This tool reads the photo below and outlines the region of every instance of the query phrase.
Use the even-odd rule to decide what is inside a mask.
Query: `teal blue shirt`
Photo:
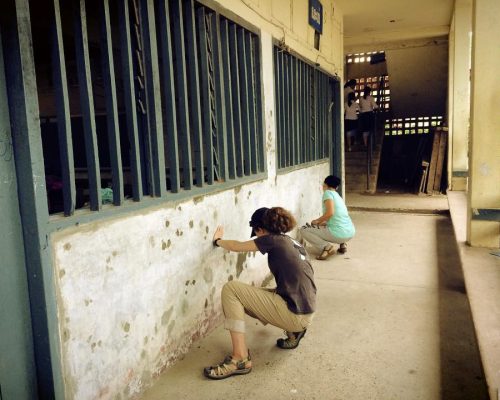
[[[334,204],[334,214],[327,222],[327,226],[334,237],[349,239],[353,237],[355,233],[355,228],[349,215],[346,205],[340,195],[335,190],[325,190],[323,196],[322,200],[323,212],[324,214],[326,209],[324,201],[328,200],[332,200]]]

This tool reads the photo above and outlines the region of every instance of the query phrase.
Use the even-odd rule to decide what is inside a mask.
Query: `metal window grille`
[[[413,117],[389,119],[385,120],[384,129],[384,134],[387,136],[410,135],[417,134],[428,134],[436,127],[442,125],[443,117],[441,116],[422,116],[418,117]]]
[[[128,199],[140,202],[146,197],[168,198],[170,193],[186,193],[195,188],[205,188],[265,172],[263,136],[259,37],[251,31],[222,16],[217,12],[193,0],[40,0],[29,2],[39,105],[37,117],[40,121],[50,214],[62,212],[67,216],[88,205],[92,211],[99,211],[106,201],[120,207]],[[15,7],[25,7],[27,2],[19,2]]]
[[[327,158],[333,133],[333,81],[331,77],[275,45],[274,54],[275,88],[277,132],[277,156],[278,168],[281,169]]]

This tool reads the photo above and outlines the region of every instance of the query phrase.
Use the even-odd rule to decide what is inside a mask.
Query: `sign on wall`
[[[309,23],[315,30],[321,34],[322,34],[323,16],[323,10],[322,5],[319,0],[309,0]]]

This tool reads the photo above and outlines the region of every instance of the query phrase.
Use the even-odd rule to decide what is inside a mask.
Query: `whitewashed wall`
[[[225,282],[235,279],[260,285],[269,274],[265,257],[259,253],[239,254],[213,249],[211,240],[216,224],[225,225],[227,238],[247,240],[249,236],[248,220],[255,209],[264,206],[282,206],[292,211],[299,223],[312,219],[320,212],[321,181],[329,173],[329,164],[325,162],[284,174],[276,175],[276,143],[273,83],[272,36],[264,27],[262,31],[262,61],[268,178],[232,189],[177,203],[168,203],[122,216],[78,226],[54,234],[52,238],[59,311],[62,363],[67,399],[93,399],[130,398],[144,390],[162,372],[187,351],[194,340],[203,336],[221,322],[220,289]],[[329,53],[321,55],[338,69],[342,69],[342,53],[333,54],[333,48],[341,48],[341,41],[325,46]],[[302,40],[300,34],[295,35],[296,47],[308,48],[309,32],[307,27]],[[334,24],[333,19],[326,25],[335,26],[339,37],[341,18]],[[304,55],[309,58],[317,51],[313,49]],[[322,2],[328,9],[329,2]]]

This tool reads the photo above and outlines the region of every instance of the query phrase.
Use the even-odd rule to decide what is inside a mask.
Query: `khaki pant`
[[[303,239],[304,239],[317,249],[321,251],[325,248],[330,246],[333,243],[340,244],[345,243],[352,238],[341,238],[337,237],[332,234],[327,226],[320,226],[318,227],[304,227],[300,228],[299,232]]]
[[[225,317],[225,328],[231,331],[245,333],[245,328],[244,313],[261,321],[264,325],[268,323],[275,326],[290,332],[297,332],[302,331],[308,327],[312,320],[313,314],[296,314],[289,310],[284,299],[272,290],[264,288],[252,286],[238,281],[230,281],[224,285],[221,293],[222,301],[222,305]]]

